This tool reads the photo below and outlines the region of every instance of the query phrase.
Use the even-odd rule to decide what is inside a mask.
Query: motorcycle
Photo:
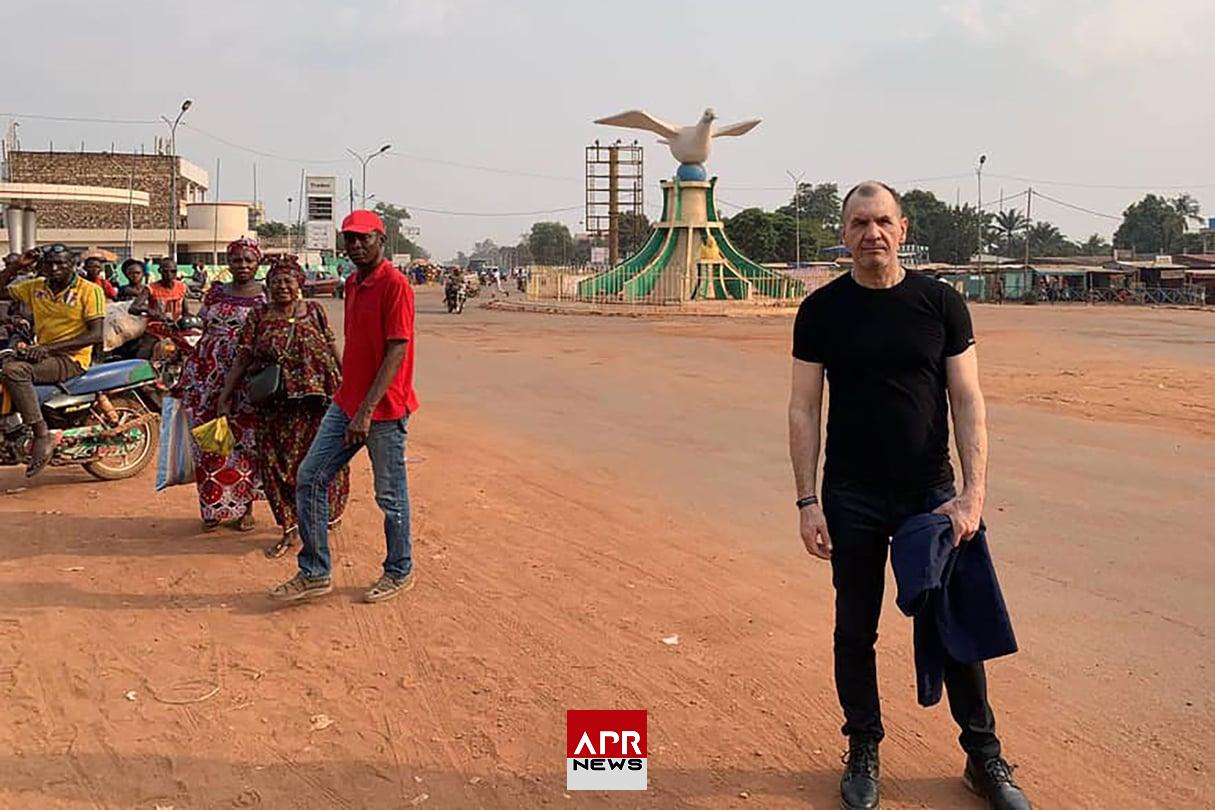
[[[448,313],[462,314],[468,293],[466,282],[453,282],[449,281],[445,287],[445,300]]]
[[[154,320],[148,323],[146,333],[151,339],[142,345],[149,347],[140,351],[140,357],[148,360],[165,390],[172,390],[180,381],[186,360],[201,338],[203,332],[201,319],[191,316],[175,322]]]
[[[87,473],[101,480],[119,480],[134,477],[154,458],[158,436],[157,381],[156,373],[148,361],[137,359],[95,365],[81,375],[63,382],[35,387],[45,421],[56,441],[50,466],[82,466]],[[5,389],[0,406],[0,466],[23,466],[28,463],[33,434],[31,429],[13,409],[10,397]],[[0,364],[10,359],[21,359],[19,349],[0,349]]]

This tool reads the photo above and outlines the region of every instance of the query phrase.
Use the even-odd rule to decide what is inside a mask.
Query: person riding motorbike
[[[31,428],[34,436],[26,476],[34,477],[48,464],[54,451],[54,440],[43,417],[35,385],[62,382],[84,373],[91,363],[94,346],[102,344],[105,309],[105,295],[101,287],[77,275],[74,254],[63,244],[53,244],[43,249],[40,260],[41,277],[12,283],[17,267],[6,267],[0,274],[0,299],[18,301],[29,307],[34,317],[35,344],[18,343],[19,358],[6,361],[0,371],[0,380],[25,424]]]
[[[466,293],[466,282],[462,269],[458,266],[452,268],[445,280],[444,287],[445,300],[449,312],[454,311],[458,304],[461,293]]]

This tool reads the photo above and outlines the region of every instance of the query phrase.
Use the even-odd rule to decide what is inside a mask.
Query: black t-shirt
[[[829,387],[825,477],[830,482],[853,482],[895,489],[924,489],[954,481],[948,448],[949,437],[945,361],[974,345],[973,326],[963,297],[947,284],[909,271],[898,285],[888,289],[865,289],[848,274],[820,288],[802,302],[794,325],[793,357],[825,365]]]

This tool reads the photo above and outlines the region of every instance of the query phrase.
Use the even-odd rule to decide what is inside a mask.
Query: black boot
[[[843,759],[846,765],[840,787],[843,810],[876,810],[879,806],[879,785],[880,769],[878,749],[878,741],[868,737],[855,736],[850,738],[850,747]]]
[[[981,761],[969,756],[963,777],[968,788],[978,795],[985,797],[991,810],[1032,810],[1030,802],[1020,788],[1013,780],[1012,773],[1013,769],[1002,757],[996,756]]]

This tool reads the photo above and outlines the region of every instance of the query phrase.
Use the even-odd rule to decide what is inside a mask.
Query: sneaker
[[[1028,799],[1013,779],[1013,768],[1002,757],[996,756],[981,761],[968,757],[963,777],[966,785],[972,792],[986,799],[991,810],[1033,810]]]
[[[850,738],[849,750],[843,757],[846,767],[840,784],[841,800],[843,810],[875,810],[879,807],[880,789],[879,785],[880,767],[878,748],[878,741],[869,737],[854,736]]]
[[[411,589],[414,583],[413,574],[400,577],[384,574],[365,594],[365,601],[369,603],[383,602]]]
[[[270,598],[276,601],[285,602],[292,602],[310,599],[329,593],[332,589],[331,579],[327,577],[316,579],[307,578],[298,572],[295,577],[277,586],[269,592]]]

